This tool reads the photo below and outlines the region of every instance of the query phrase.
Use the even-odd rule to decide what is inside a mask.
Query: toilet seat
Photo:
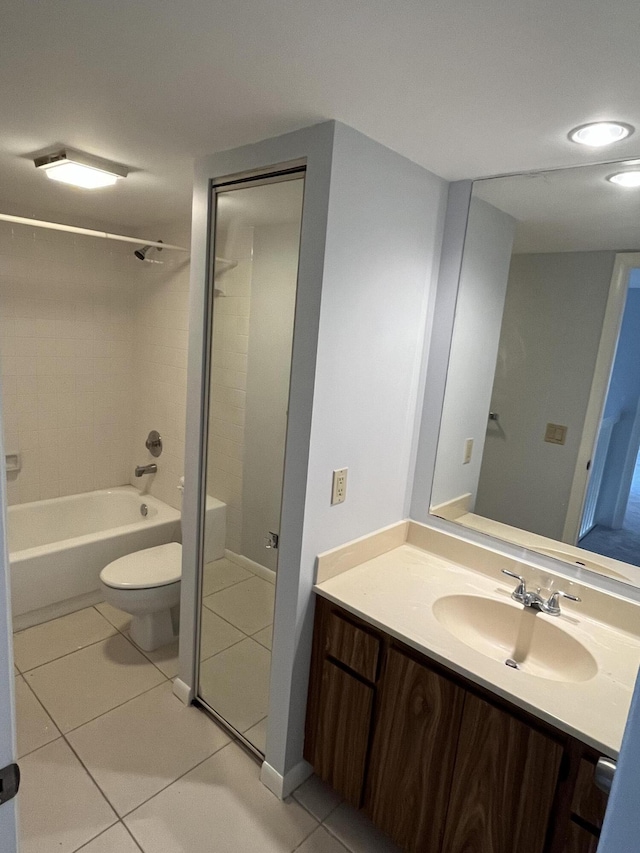
[[[100,574],[100,578],[103,584],[114,589],[148,589],[165,586],[179,582],[181,578],[181,547],[179,543],[173,542],[131,553],[113,561],[103,568]]]

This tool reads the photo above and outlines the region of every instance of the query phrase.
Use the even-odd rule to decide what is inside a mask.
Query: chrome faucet
[[[580,598],[559,590],[552,592],[546,601],[540,594],[540,587],[535,591],[527,590],[526,581],[523,577],[507,569],[503,569],[502,573],[517,580],[518,584],[516,588],[511,594],[511,598],[525,607],[554,616],[558,616],[562,613],[559,604],[559,598],[562,597],[575,602],[581,602]]]
[[[155,474],[157,471],[157,464],[153,463],[145,465],[135,467],[135,477],[141,477],[146,474]]]

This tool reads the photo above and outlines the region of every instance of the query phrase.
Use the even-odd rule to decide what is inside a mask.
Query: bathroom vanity
[[[595,853],[607,797],[595,785],[596,764],[601,757],[617,758],[640,655],[640,640],[634,630],[640,610],[636,604],[539,573],[534,567],[516,566],[494,552],[410,522],[387,531],[376,545],[366,539],[320,557],[305,746],[305,756],[320,776],[406,850],[437,853]],[[583,601],[563,603],[560,617],[528,613],[510,598],[515,583],[500,573],[506,567],[526,576],[532,586],[578,592]],[[513,655],[518,668],[504,664]]]

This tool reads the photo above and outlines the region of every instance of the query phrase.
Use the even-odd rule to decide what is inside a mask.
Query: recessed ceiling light
[[[596,122],[579,126],[570,131],[569,138],[576,143],[592,147],[602,147],[622,140],[631,135],[634,131],[634,127],[626,123],[614,122]]]
[[[640,170],[631,170],[614,174],[607,177],[607,180],[618,185],[631,188],[640,187]]]
[[[80,187],[90,189],[99,188],[115,184],[118,180],[127,176],[129,170],[121,165],[69,148],[65,148],[34,159],[35,167],[42,169],[50,179]]]

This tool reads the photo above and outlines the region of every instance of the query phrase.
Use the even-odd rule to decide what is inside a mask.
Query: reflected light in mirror
[[[640,170],[635,170],[633,171],[627,171],[613,174],[606,179],[610,182],[623,187],[632,188],[640,187]]]

